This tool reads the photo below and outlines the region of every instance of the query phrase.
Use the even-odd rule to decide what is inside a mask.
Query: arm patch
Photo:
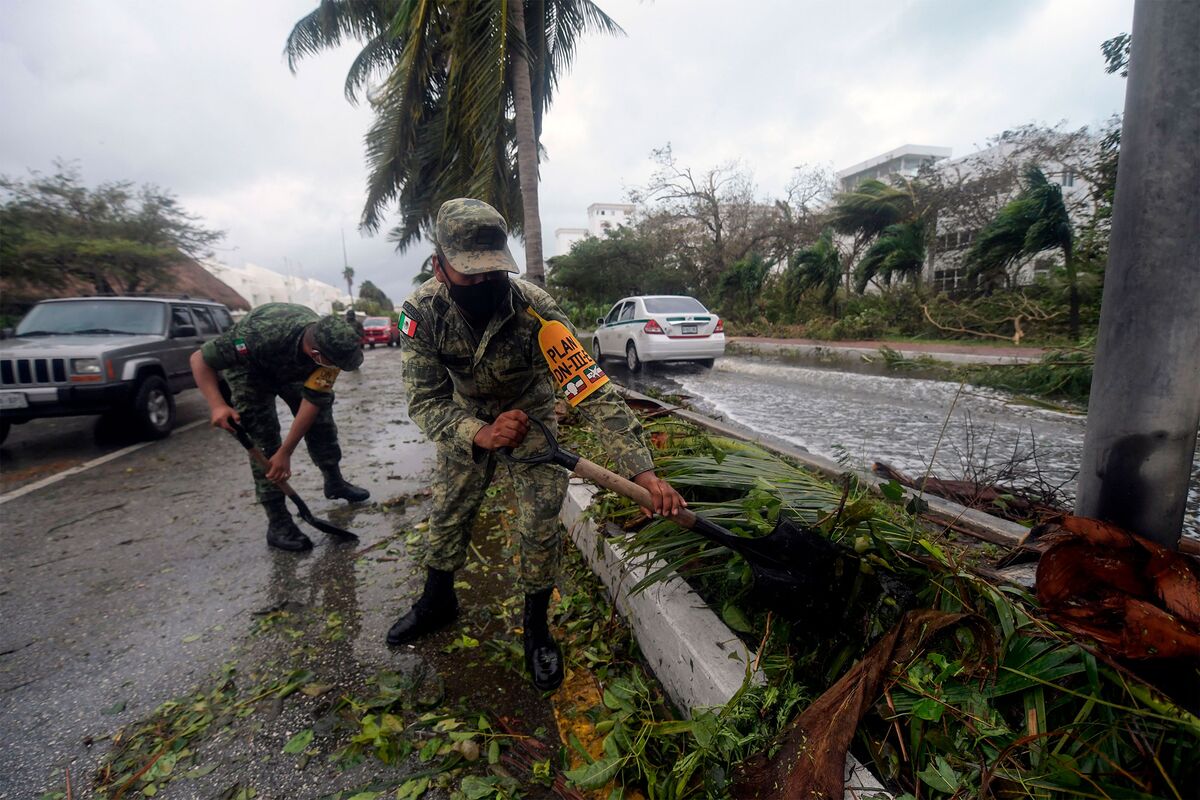
[[[331,367],[320,367],[314,371],[304,383],[304,387],[317,392],[326,393],[332,392],[335,381],[340,373],[339,369]]]

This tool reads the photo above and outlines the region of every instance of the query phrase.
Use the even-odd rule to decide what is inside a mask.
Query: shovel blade
[[[754,593],[765,606],[790,619],[804,620],[810,624],[832,624],[844,614],[854,576],[858,573],[858,559],[855,553],[833,542],[818,532],[781,517],[771,535],[756,539],[748,538],[745,545],[735,548],[750,566],[754,580]]]
[[[315,517],[311,512],[306,503],[297,495],[292,495],[291,498],[296,506],[301,519],[321,532],[343,539],[357,541],[359,537],[355,534],[347,530]]]

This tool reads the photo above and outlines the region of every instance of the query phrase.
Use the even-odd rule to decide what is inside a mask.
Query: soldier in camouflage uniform
[[[434,275],[403,303],[401,321],[404,379],[411,418],[437,446],[432,513],[424,544],[423,563],[427,570],[426,587],[414,607],[390,628],[388,644],[405,643],[447,625],[457,617],[458,608],[452,573],[464,565],[471,526],[496,468],[495,449],[521,446],[532,416],[556,431],[554,408],[556,390],[537,340],[541,323],[528,309],[543,319],[571,323],[545,290],[507,275],[518,271],[507,246],[507,228],[503,216],[479,200],[461,199],[448,201],[438,210]],[[557,465],[505,463],[516,487],[521,581],[525,596],[524,637],[526,663],[539,690],[556,689],[563,676],[561,653],[547,626],[547,607],[558,572],[561,545],[557,518],[567,486],[567,472]],[[617,469],[651,491],[658,513],[672,514],[685,504],[680,496],[654,473],[651,457],[642,441],[640,424],[610,385],[603,385],[576,406],[600,436]]]
[[[212,426],[232,430],[229,420],[239,421],[270,461],[267,470],[250,460],[257,496],[268,516],[267,544],[284,550],[299,551],[312,548],[312,541],[298,528],[288,512],[284,495],[275,482],[290,478],[290,456],[303,437],[313,462],[323,471],[325,497],[359,501],[366,500],[370,493],[345,481],[340,471],[341,452],[332,413],[333,385],[341,369],[356,370],[363,360],[359,335],[343,319],[334,316],[322,317],[305,306],[281,303],[262,304],[223,334],[205,343],[190,359],[197,384],[210,405]],[[295,418],[286,438],[281,442],[275,397],[283,398]],[[222,372],[231,390],[231,407],[220,394],[217,375]]]

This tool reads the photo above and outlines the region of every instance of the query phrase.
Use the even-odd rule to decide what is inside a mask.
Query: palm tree
[[[833,230],[827,227],[813,245],[797,252],[790,261],[787,276],[787,286],[790,300],[794,302],[799,300],[799,295],[811,288],[823,288],[821,303],[827,307],[831,305],[842,277],[841,255],[833,241]]]
[[[1022,187],[1017,196],[1003,207],[994,220],[981,230],[965,257],[972,276],[989,280],[1006,273],[1009,266],[1020,260],[1048,250],[1057,249],[1062,251],[1069,290],[1069,326],[1071,339],[1077,340],[1079,336],[1079,315],[1080,299],[1074,255],[1072,226],[1060,186],[1050,181],[1037,165],[1029,165],[1025,171]]]
[[[344,268],[342,275],[347,284],[348,292],[350,299],[351,307],[353,304],[353,294],[352,290],[354,275],[355,273],[353,268],[347,265]]]
[[[849,289],[851,267],[857,254],[864,247],[871,245],[854,270],[855,289],[861,294],[872,279],[878,277],[888,283],[893,276],[905,276],[916,282],[921,274],[925,253],[925,233],[929,215],[918,201],[919,184],[914,181],[906,181],[901,185],[890,185],[873,178],[858,185],[856,189],[836,195],[830,223],[835,231],[855,237],[846,266],[845,278]]]
[[[889,285],[893,277],[906,277],[916,284],[922,271],[926,254],[925,241],[926,223],[920,219],[891,225],[883,230],[859,262],[855,273],[856,289],[860,294],[864,292],[869,281],[877,277]]]
[[[432,254],[423,261],[419,271],[414,277],[412,281],[413,285],[420,286],[429,280],[434,277],[433,272],[433,256]]]
[[[369,174],[362,226],[377,231],[387,207],[398,201],[402,220],[388,235],[401,251],[431,232],[432,219],[443,200],[468,194],[491,203],[509,220],[511,229],[525,233],[528,278],[543,280],[536,189],[541,120],[560,77],[569,68],[579,36],[585,32],[622,33],[621,29],[590,0],[534,0],[512,3],[495,0],[467,0],[454,5],[403,0],[322,0],[318,8],[296,23],[285,48],[292,69],[301,58],[339,45],[345,37],[364,43],[346,78],[346,95],[353,103],[375,77],[387,76],[378,90],[365,92],[376,114],[366,138]]]

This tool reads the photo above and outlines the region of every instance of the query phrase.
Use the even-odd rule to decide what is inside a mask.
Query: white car
[[[696,299],[688,296],[654,295],[629,297],[618,301],[604,318],[598,318],[592,344],[598,361],[606,357],[624,358],[630,371],[638,371],[643,363],[654,361],[693,361],[711,368],[715,358],[724,355],[725,341],[722,319],[710,312]]]

